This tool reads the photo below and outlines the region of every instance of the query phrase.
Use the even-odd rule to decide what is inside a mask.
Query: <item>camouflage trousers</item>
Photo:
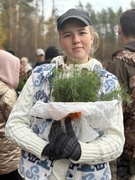
[[[121,157],[116,160],[110,162],[110,167],[112,175],[112,180],[135,180],[135,161],[128,161],[124,159]]]

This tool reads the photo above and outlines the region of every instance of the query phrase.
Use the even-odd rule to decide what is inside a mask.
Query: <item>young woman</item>
[[[5,133],[5,128],[7,120],[14,105],[17,99],[17,96],[16,89],[19,83],[20,60],[15,56],[8,52],[4,50],[0,50],[0,147],[0,179],[3,180],[7,179],[10,180],[20,180],[22,179],[19,174],[18,171],[18,165],[20,154],[20,148],[18,147],[6,138]]]
[[[103,180],[101,179],[110,180],[111,178],[111,174],[108,162],[115,159],[121,155],[124,143],[123,122],[121,102],[117,103],[111,122],[110,126],[106,127],[104,123],[103,128],[94,128],[89,118],[88,119],[89,126],[100,135],[95,140],[90,141],[91,137],[87,134],[87,141],[82,141],[74,131],[73,126],[74,123],[68,117],[65,121],[65,125],[67,132],[64,132],[60,122],[53,119],[40,117],[40,110],[46,111],[43,107],[39,107],[37,115],[33,116],[31,114],[31,110],[38,100],[44,104],[49,103],[51,96],[51,92],[50,79],[55,69],[61,66],[67,73],[73,69],[74,65],[80,69],[84,68],[88,70],[97,72],[101,76],[102,82],[98,96],[111,92],[119,87],[119,85],[116,77],[103,69],[101,63],[89,55],[93,48],[95,34],[92,29],[89,14],[84,11],[76,9],[70,9],[57,19],[57,26],[60,44],[65,53],[65,56],[59,56],[53,59],[51,64],[41,66],[34,69],[31,76],[27,81],[9,118],[6,127],[6,134],[9,139],[20,146],[22,150],[22,153],[19,166],[19,173],[26,179],[55,180],[79,180],[84,179]],[[78,122],[82,122],[82,117],[80,117]]]

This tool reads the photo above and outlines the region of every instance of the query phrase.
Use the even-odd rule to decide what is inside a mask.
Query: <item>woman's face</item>
[[[59,31],[60,41],[61,46],[67,56],[68,59],[76,60],[78,64],[79,63],[84,63],[88,61],[88,55],[90,51],[91,47],[91,46],[93,43],[94,38],[90,31],[90,30],[89,26],[86,26],[82,21],[75,19],[71,19],[69,20],[68,20],[64,23],[63,24],[61,30]]]

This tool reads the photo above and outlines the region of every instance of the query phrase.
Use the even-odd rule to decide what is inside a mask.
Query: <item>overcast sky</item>
[[[120,6],[124,9],[122,10],[128,10],[126,9],[130,8],[130,4],[131,0],[110,0],[112,1],[108,0],[80,0],[80,1],[83,5],[85,7],[88,1],[92,6],[92,7],[95,11],[99,11],[104,8],[105,9],[109,8],[107,7],[111,7],[115,10],[117,10]],[[55,4],[55,6],[58,10],[59,14],[60,15],[66,11],[71,8],[73,8],[77,5],[79,4],[79,0],[54,0]],[[46,2],[45,4],[46,8],[45,8],[46,10],[45,15],[47,16],[51,15],[52,4],[51,2],[53,1],[49,0],[44,1]]]

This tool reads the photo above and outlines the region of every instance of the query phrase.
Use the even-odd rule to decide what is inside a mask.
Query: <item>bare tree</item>
[[[10,49],[14,48],[13,47],[13,6],[14,0],[10,0],[10,29],[9,27],[10,31],[8,32],[10,32],[9,36],[10,42]]]
[[[36,8],[35,21],[35,51],[37,49],[38,45],[38,23],[39,19],[38,14],[38,0],[36,0]]]

